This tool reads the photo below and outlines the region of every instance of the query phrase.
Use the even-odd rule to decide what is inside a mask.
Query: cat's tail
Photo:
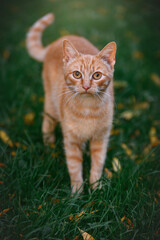
[[[34,25],[30,28],[28,33],[27,34],[26,43],[27,49],[29,53],[30,56],[35,59],[43,62],[46,52],[48,48],[48,46],[43,48],[41,40],[42,34],[45,28],[52,23],[54,19],[54,15],[51,13],[50,13],[44,16],[40,19],[34,23]]]

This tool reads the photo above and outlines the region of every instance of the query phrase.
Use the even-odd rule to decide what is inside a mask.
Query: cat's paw
[[[98,189],[96,188],[101,189],[102,187],[102,182],[95,176],[90,176],[90,185],[92,189]]]
[[[43,133],[43,142],[45,145],[49,145],[50,144],[55,143],[55,137],[53,133]]]
[[[72,194],[77,193],[81,193],[83,190],[83,182],[81,181],[75,181],[71,183]]]

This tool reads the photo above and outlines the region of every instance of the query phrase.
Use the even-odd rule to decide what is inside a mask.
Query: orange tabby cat
[[[105,161],[106,153],[110,132],[112,125],[114,100],[113,93],[113,76],[115,60],[116,46],[116,42],[111,42],[104,47],[100,52],[89,41],[82,37],[72,35],[60,38],[48,46],[44,48],[41,43],[41,36],[42,32],[47,26],[53,22],[54,14],[47,14],[32,26],[27,36],[27,48],[30,55],[37,60],[44,62],[43,73],[45,95],[44,112],[43,124],[42,128],[43,138],[45,143],[51,143],[55,140],[53,132],[57,122],[61,123],[62,130],[64,138],[64,144],[68,169],[71,181],[72,192],[81,191],[83,187],[82,166],[82,144],[88,140],[90,141],[91,160],[90,183],[93,188],[97,187],[97,181],[100,179]]]

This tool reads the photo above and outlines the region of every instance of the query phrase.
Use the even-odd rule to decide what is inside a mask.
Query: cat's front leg
[[[83,163],[82,154],[81,143],[77,141],[78,140],[71,136],[65,136],[64,139],[64,144],[66,156],[68,170],[69,172],[71,183],[72,193],[74,193],[78,191],[81,192],[83,189],[83,185],[82,187],[83,182],[82,173],[82,161]]]
[[[97,182],[100,178],[102,174],[103,169],[105,161],[107,148],[108,142],[108,138],[109,136],[106,136],[102,138],[92,139],[91,139],[90,143],[91,161],[90,179],[90,183],[92,188],[95,189],[99,183]],[[107,134],[109,135],[109,133]]]

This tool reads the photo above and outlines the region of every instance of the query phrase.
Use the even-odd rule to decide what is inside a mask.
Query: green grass
[[[0,51],[0,129],[6,132],[14,143],[19,142],[20,146],[9,147],[0,140],[0,162],[6,165],[0,168],[0,239],[10,240],[25,239],[63,239],[67,240],[82,239],[78,227],[92,235],[97,240],[138,239],[160,239],[160,197],[158,193],[160,189],[160,145],[146,149],[150,144],[149,132],[152,126],[156,129],[156,137],[160,139],[160,110],[159,106],[160,98],[160,87],[152,81],[151,73],[160,76],[159,64],[160,60],[159,35],[159,6],[156,2],[119,0],[79,1],[52,0],[12,1],[6,0],[1,6]],[[82,35],[88,39],[94,44],[101,49],[110,41],[116,41],[118,46],[115,74],[115,80],[125,81],[127,86],[115,88],[115,104],[114,129],[118,129],[120,133],[111,136],[109,149],[105,167],[112,171],[113,177],[108,180],[104,173],[102,179],[103,185],[102,190],[90,191],[88,183],[90,160],[88,147],[84,153],[84,169],[85,189],[83,195],[71,197],[69,178],[64,155],[62,134],[59,125],[56,130],[57,141],[55,148],[45,147],[42,142],[41,129],[43,106],[43,90],[41,76],[42,65],[29,57],[24,46],[25,36],[28,28],[39,18],[49,12],[54,12],[56,17],[54,24],[45,31],[43,40],[46,44],[60,37],[64,30],[72,34]],[[121,117],[123,112],[130,110],[135,114],[135,108],[140,101],[147,103],[148,107],[139,110],[137,115],[133,116],[130,120],[126,120]],[[114,173],[112,166],[112,161],[114,157],[118,158],[123,168],[120,173]],[[34,124],[29,125],[25,124],[24,115],[29,112],[35,112]],[[130,157],[122,147],[123,142],[133,151]],[[70,218],[84,211],[82,215],[76,219]],[[2,213],[3,209],[9,209],[7,213]],[[127,219],[132,222],[127,226]],[[125,216],[124,222],[120,219]],[[17,156],[12,156],[15,151]]]

